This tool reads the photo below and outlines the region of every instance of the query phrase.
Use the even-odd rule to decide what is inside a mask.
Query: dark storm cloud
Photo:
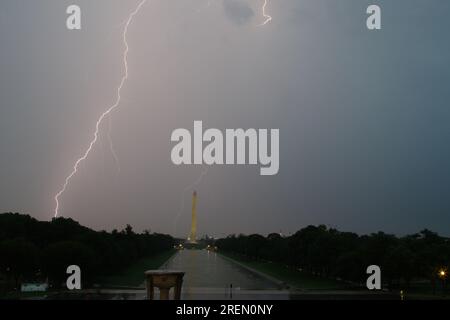
[[[223,5],[226,16],[233,22],[238,25],[243,25],[249,22],[254,15],[252,8],[250,8],[246,2],[237,0],[223,0]]]

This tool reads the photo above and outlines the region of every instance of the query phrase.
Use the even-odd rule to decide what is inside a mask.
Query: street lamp
[[[444,296],[445,296],[446,286],[447,270],[445,268],[441,268],[438,272],[438,275],[439,277],[442,281],[442,287]]]

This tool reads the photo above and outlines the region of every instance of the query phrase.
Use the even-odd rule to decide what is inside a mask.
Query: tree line
[[[99,277],[116,273],[141,258],[157,254],[173,248],[174,240],[171,236],[144,231],[143,233],[135,233],[129,224],[121,231],[115,230],[111,232],[101,231],[97,232],[81,225],[77,222],[69,218],[56,218],[49,222],[39,221],[29,216],[16,213],[0,214],[0,278],[12,279],[16,287],[23,281],[31,281],[48,279],[51,285],[58,287],[65,282],[67,277],[66,270],[69,265],[77,265],[81,268],[83,283],[90,284]]]
[[[270,234],[266,237],[257,234],[247,235],[233,235],[226,238],[217,240],[216,244],[221,251],[238,254],[249,259],[279,262],[287,266],[295,268],[307,273],[323,277],[344,280],[361,284],[365,282],[368,276],[365,271],[369,265],[377,265],[381,268],[383,282],[390,288],[397,288],[401,286],[408,288],[412,280],[428,280],[436,284],[439,279],[440,272],[447,269],[450,264],[450,240],[426,229],[418,233],[401,237],[380,232],[368,235],[360,235],[350,232],[343,232],[322,226],[309,226],[288,237],[284,237],[276,233]]]

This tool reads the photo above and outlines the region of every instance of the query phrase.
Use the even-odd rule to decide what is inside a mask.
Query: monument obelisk
[[[193,192],[192,201],[192,215],[191,230],[190,235],[188,239],[190,243],[194,244],[197,243],[197,223],[196,208],[197,196],[197,192],[195,191]]]

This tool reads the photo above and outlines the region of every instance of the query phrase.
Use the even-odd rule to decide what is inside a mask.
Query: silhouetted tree
[[[283,237],[275,233],[271,233],[265,238],[258,235],[232,235],[216,241],[219,250],[239,254],[252,259],[259,259],[279,262],[307,272],[326,277],[338,278],[363,284],[367,277],[366,270],[369,265],[377,265],[381,266],[384,281],[392,288],[399,286],[408,287],[412,279],[429,279],[437,282],[438,269],[450,266],[450,241],[429,230],[423,230],[419,233],[400,238],[381,232],[368,235],[359,236],[355,233],[343,232],[321,225],[319,226],[308,226],[298,231],[289,237]]]
[[[0,272],[6,274],[14,279],[15,287],[18,288],[21,279],[25,277],[32,278],[37,273],[39,264],[38,261],[39,252],[37,247],[33,244],[23,239],[16,239],[12,240],[7,240],[0,242]]]
[[[174,240],[171,236],[146,232],[139,234],[134,232],[131,225],[127,225],[121,232],[114,230],[110,233],[103,231],[97,232],[81,225],[77,222],[69,218],[56,218],[49,222],[45,221],[39,221],[26,215],[7,213],[0,215],[0,273],[8,275],[18,283],[23,276],[34,280],[34,275],[39,268],[43,271],[42,277],[48,276],[53,284],[59,285],[67,278],[66,269],[71,264],[80,265],[83,275],[82,279],[88,281],[100,275],[112,274],[126,267],[138,259],[173,249]]]

